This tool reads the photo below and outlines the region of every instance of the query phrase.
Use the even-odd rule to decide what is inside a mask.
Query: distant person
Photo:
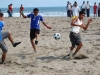
[[[0,8],[0,12],[1,14],[1,10]]]
[[[80,28],[82,28],[86,31],[87,30],[89,25],[92,21],[92,19],[89,19],[86,25],[84,25],[83,21],[82,21],[85,16],[85,15],[84,11],[80,11],[79,14],[79,16],[78,17],[73,19],[71,23],[72,28],[71,26],[70,36],[69,34],[71,43],[70,52],[67,56],[70,56],[71,59],[74,58],[77,53],[81,48],[82,46],[82,42],[80,32]],[[76,49],[76,50],[73,54],[72,51],[74,50],[75,46],[77,46]]]
[[[73,18],[72,16],[73,19],[79,16],[79,13],[80,9],[78,5],[77,6],[77,2],[76,1],[73,7],[72,6]]]
[[[11,3],[9,6],[8,4],[8,10],[7,10],[9,17],[12,17],[13,12],[13,8]]]
[[[98,9],[98,17],[100,17],[100,4],[99,2]]]
[[[49,29],[51,29],[51,27],[47,25],[44,21],[43,17],[40,15],[39,14],[39,9],[38,8],[34,8],[33,11],[33,13],[29,14],[26,16],[21,12],[20,13],[23,17],[24,18],[31,18],[30,31],[30,39],[32,46],[34,50],[34,52],[38,53],[35,45],[37,45],[39,40],[40,28],[40,20],[42,22],[44,26],[45,26]],[[35,39],[36,39],[36,40],[35,41]],[[34,42],[35,42],[35,43],[34,44]]]
[[[20,12],[24,13],[24,8],[22,4],[21,4],[20,8]],[[21,18],[21,13],[20,16]]]
[[[94,12],[94,17],[97,17],[97,6],[95,1],[93,8]]]
[[[70,2],[71,7],[70,12],[71,18],[73,16],[72,7],[73,7]]]
[[[83,3],[81,7],[81,10],[85,12],[86,12],[86,5],[84,0]]]
[[[90,17],[90,7],[91,7],[89,3],[89,1],[87,1],[86,7],[86,11],[87,17]]]
[[[66,8],[67,10],[67,17],[71,17],[71,6],[69,1],[68,0]]]
[[[7,37],[8,38],[12,44],[13,46],[14,47],[15,47],[21,43],[22,42],[14,42],[11,35],[8,31],[2,32],[2,28],[4,27],[4,21],[3,23],[4,15],[3,13],[0,13],[0,48],[1,48],[3,53],[2,56],[0,64],[4,64],[6,56],[8,49],[4,41]]]

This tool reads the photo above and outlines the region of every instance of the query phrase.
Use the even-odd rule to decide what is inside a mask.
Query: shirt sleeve
[[[32,15],[33,14],[28,14],[27,16],[29,19]]]
[[[42,21],[43,23],[44,20],[42,16],[40,16],[40,21]]]

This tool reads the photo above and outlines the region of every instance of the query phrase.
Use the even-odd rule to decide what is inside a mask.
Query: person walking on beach
[[[71,5],[69,1],[68,0],[66,8],[67,10],[67,17],[71,17]]]
[[[77,6],[77,2],[75,2],[73,8],[72,6],[73,17],[71,18],[75,19],[74,18],[79,16],[79,13],[80,9],[78,5]]]
[[[94,17],[97,17],[97,6],[95,1],[93,8],[94,12]]]
[[[98,17],[100,17],[100,4],[99,2],[98,9]]]
[[[81,7],[81,10],[85,12],[86,12],[86,5],[84,0],[83,3]]]
[[[84,21],[82,21],[85,16],[85,15],[84,11],[80,11],[79,13],[79,17],[73,19],[71,23],[72,28],[69,36],[70,38],[70,39],[72,46],[70,48],[70,53],[66,56],[70,56],[71,59],[74,58],[78,51],[80,50],[82,46],[82,42],[80,32],[80,28],[82,28],[86,31],[89,25],[92,21],[92,19],[89,19],[87,24],[85,26],[83,22]],[[75,51],[73,55],[72,52],[75,47],[76,46],[77,46],[76,51]]]
[[[22,4],[21,4],[20,8],[20,12],[24,13],[23,10],[24,12],[24,8]],[[21,18],[21,13],[20,16]]]
[[[87,17],[90,17],[90,5],[88,0],[86,6],[86,11]]]
[[[24,18],[31,18],[30,31],[30,39],[32,46],[34,50],[34,52],[38,53],[35,45],[37,45],[39,40],[40,28],[40,20],[42,22],[44,26],[45,26],[49,29],[51,29],[51,27],[47,25],[44,21],[43,17],[42,16],[37,13],[39,13],[39,9],[38,8],[34,8],[33,11],[33,13],[29,14],[26,16],[21,12],[20,13],[23,17]],[[36,41],[35,39],[36,37]],[[35,40],[35,44],[34,42]]]
[[[0,8],[0,12],[1,14],[1,10]]]
[[[3,23],[4,15],[3,13],[0,13],[0,48],[1,48],[3,53],[2,56],[1,60],[2,60],[0,63],[0,64],[4,64],[6,57],[6,56],[8,49],[4,41],[4,39],[8,38],[12,44],[13,46],[14,47],[15,47],[21,43],[22,42],[14,42],[11,35],[8,31],[2,32],[2,28],[4,27],[4,21]]]
[[[8,10],[7,10],[9,17],[12,17],[13,12],[13,8],[11,3],[9,6],[8,4]]]

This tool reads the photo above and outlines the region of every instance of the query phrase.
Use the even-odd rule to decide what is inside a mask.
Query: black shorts
[[[30,38],[31,40],[35,38],[36,36],[36,34],[40,34],[40,30],[38,29],[31,29],[30,32]]]
[[[75,45],[80,45],[78,44],[82,43],[81,37],[79,33],[70,32],[70,37],[69,35],[70,39],[71,43],[72,43],[72,47],[75,47]]]

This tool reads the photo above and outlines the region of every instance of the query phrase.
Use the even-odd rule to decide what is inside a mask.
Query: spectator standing
[[[95,1],[93,8],[94,12],[94,17],[97,17],[97,6]]]
[[[20,8],[20,12],[24,13],[24,8],[22,4],[21,4]],[[20,16],[21,18],[21,13]]]
[[[100,17],[100,4],[99,2],[98,9],[98,17]]]
[[[67,17],[71,17],[71,6],[69,1],[68,0],[66,8],[67,10]]]
[[[12,17],[13,12],[13,8],[11,3],[9,6],[8,4],[8,10],[7,10],[9,17]]]
[[[87,17],[90,17],[90,7],[91,7],[89,3],[89,1],[87,1],[86,8]]]
[[[81,7],[81,10],[84,12],[86,12],[86,5],[84,0],[83,3]]]

